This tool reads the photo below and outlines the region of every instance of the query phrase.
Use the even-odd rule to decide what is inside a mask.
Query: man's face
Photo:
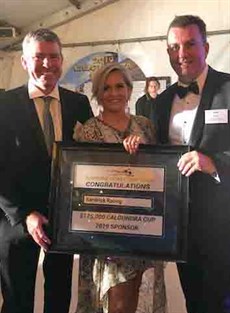
[[[46,94],[50,93],[54,88],[62,73],[62,67],[63,59],[59,45],[55,42],[45,41],[39,41],[31,40],[26,47],[21,59],[23,68],[28,72],[29,78],[32,84],[33,84],[40,89]]]
[[[159,88],[159,86],[157,82],[155,81],[150,81],[148,85],[148,91],[149,95],[153,98],[156,98]]]
[[[169,55],[171,65],[174,70],[177,74],[180,81],[185,83],[189,83],[194,80],[200,75],[204,68],[206,64],[206,59],[209,49],[209,45],[203,41],[201,34],[197,25],[193,24],[182,28],[180,27],[173,27],[169,30],[168,37],[168,46],[167,50]]]

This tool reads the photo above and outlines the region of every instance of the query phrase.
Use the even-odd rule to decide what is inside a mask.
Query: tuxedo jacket
[[[6,217],[12,226],[23,221],[31,211],[36,210],[41,213],[47,215],[47,208],[50,180],[50,170],[51,160],[48,154],[43,133],[33,100],[29,99],[27,86],[23,86],[3,93],[0,98],[0,200],[0,219]],[[87,97],[81,94],[75,93],[60,87],[59,88],[60,99],[61,105],[63,141],[72,141],[74,127],[77,121],[83,123],[92,116],[91,108]]]
[[[202,93],[200,102],[194,122],[189,144],[193,150],[199,151],[211,157],[215,163],[220,180],[220,184],[212,176],[200,172],[196,172],[190,176],[189,182],[190,186],[189,199],[190,208],[189,227],[189,233],[190,247],[197,249],[198,253],[205,254],[215,253],[218,260],[218,250],[220,253],[220,257],[230,261],[230,249],[223,248],[229,246],[230,230],[230,117],[229,113],[230,105],[230,75],[226,73],[218,72],[209,67],[208,73]],[[158,138],[158,142],[164,144],[169,144],[169,123],[172,104],[176,91],[176,84],[174,84],[157,97],[155,119]],[[213,110],[223,110],[228,117],[228,121],[224,123],[220,121],[214,124],[208,124],[205,118],[205,112]]]

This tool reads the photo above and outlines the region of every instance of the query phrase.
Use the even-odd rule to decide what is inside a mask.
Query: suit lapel
[[[18,107],[18,119],[19,117],[24,120],[22,125],[26,126],[23,129],[25,133],[23,137],[27,138],[32,131],[32,138],[34,138],[33,142],[31,142],[32,145],[36,145],[37,147],[36,151],[37,149],[42,154],[48,155],[44,139],[44,137],[43,133],[33,100],[29,99],[28,90],[26,86],[24,86],[20,92],[19,90],[18,96],[20,105]],[[17,124],[20,125],[22,124]]]
[[[76,118],[75,114],[72,109],[73,106],[71,105],[76,99],[75,100],[71,98],[69,92],[63,88],[61,87],[59,87],[59,91],[61,107],[62,119],[62,140],[65,141],[70,141],[74,139],[72,139],[73,133],[73,128],[75,124],[76,120]],[[75,103],[76,107],[78,104],[79,103]]]
[[[60,103],[61,107],[62,123],[62,140],[65,140],[65,135],[66,123],[66,119],[67,121],[65,106],[66,108],[65,103],[65,98],[63,90],[60,86],[59,88]]]
[[[194,122],[192,131],[189,143],[193,148],[198,147],[202,138],[203,130],[205,123],[205,110],[206,110],[210,109],[213,97],[215,93],[215,89],[217,84],[215,77],[214,69],[213,71],[210,67],[209,69],[206,81],[203,90],[200,103],[197,112]]]
[[[169,139],[169,134],[170,118],[173,100],[176,92],[176,84],[173,84],[170,88],[166,98],[164,99],[162,104],[162,108],[159,107],[159,110],[163,109],[164,111],[162,116],[160,116],[160,127],[161,133],[159,134],[160,138],[160,142],[164,143],[168,143]]]

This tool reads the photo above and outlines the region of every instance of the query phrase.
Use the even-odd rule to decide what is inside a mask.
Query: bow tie
[[[177,87],[176,92],[181,99],[185,97],[189,92],[191,92],[198,95],[199,93],[199,87],[196,81],[195,81],[193,82],[189,85],[190,86],[185,87],[177,85]]]

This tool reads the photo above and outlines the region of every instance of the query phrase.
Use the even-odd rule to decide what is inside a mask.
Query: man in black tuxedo
[[[29,84],[1,94],[0,105],[0,238],[0,263],[1,287],[3,298],[2,313],[33,313],[35,281],[39,255],[40,246],[46,251],[51,241],[43,229],[48,223],[48,213],[49,205],[48,201],[50,180],[50,170],[52,155],[51,148],[47,146],[45,124],[45,104],[44,97],[48,97],[50,104],[48,113],[53,134],[53,140],[60,141],[71,141],[74,129],[77,122],[83,123],[92,116],[90,105],[86,96],[72,92],[58,86],[57,83],[61,75],[63,60],[60,41],[56,34],[47,29],[40,29],[28,34],[23,41],[22,65],[29,75]],[[45,254],[43,265],[44,277],[44,313],[68,313],[71,297],[71,285],[73,256],[64,254]]]
[[[206,59],[209,49],[209,45],[206,36],[206,25],[199,17],[190,15],[176,16],[169,26],[167,38],[167,49],[171,65],[178,76],[178,83],[173,84],[158,97],[156,105],[157,130],[160,142],[164,144],[190,144],[193,151],[183,154],[178,163],[178,170],[190,179],[190,189],[189,202],[190,210],[188,236],[188,256],[187,263],[178,265],[179,274],[186,301],[188,313],[219,313],[230,312],[230,251],[229,247],[230,239],[230,122],[229,118],[230,98],[230,74],[216,71],[206,64]]]

